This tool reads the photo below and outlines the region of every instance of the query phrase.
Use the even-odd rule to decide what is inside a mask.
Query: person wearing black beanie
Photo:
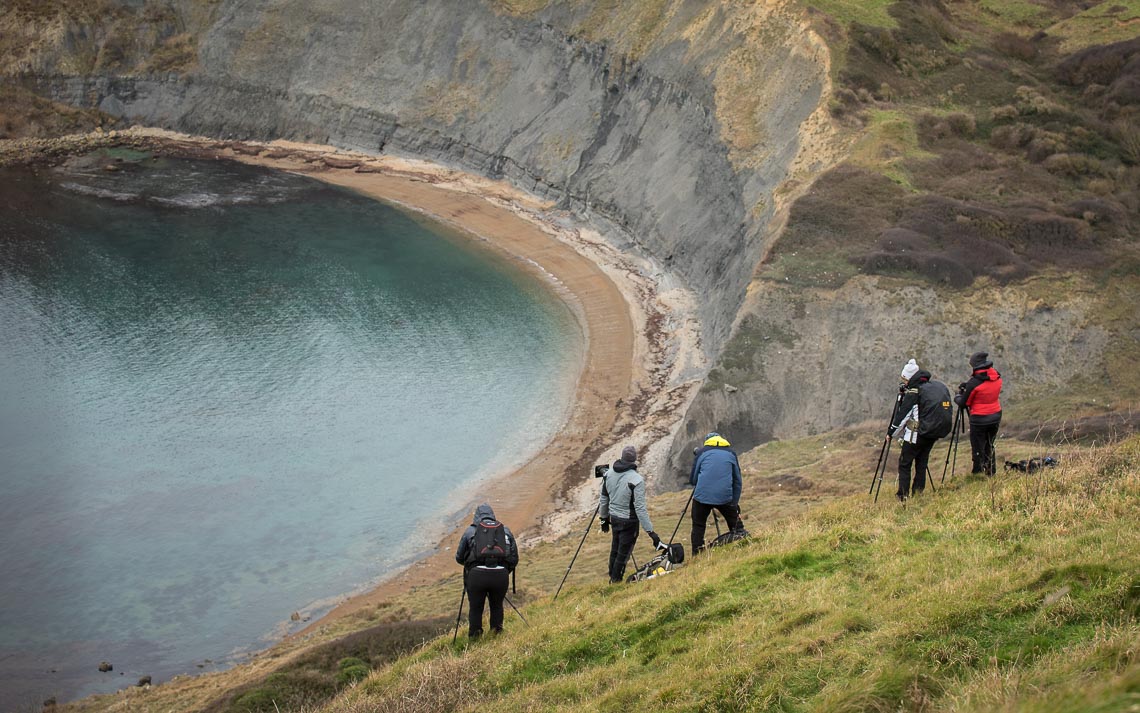
[[[970,378],[959,385],[959,392],[954,401],[961,408],[966,408],[969,415],[972,460],[972,473],[993,476],[996,470],[995,443],[1002,417],[1000,394],[1003,385],[1001,375],[993,367],[993,362],[986,351],[977,351],[968,358],[973,373]]]

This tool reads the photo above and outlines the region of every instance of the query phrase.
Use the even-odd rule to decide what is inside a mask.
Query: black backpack
[[[507,566],[508,549],[506,532],[504,526],[496,521],[481,521],[474,525],[475,531],[466,559],[467,566]]]
[[[950,434],[953,423],[951,394],[945,384],[932,380],[919,385],[919,436],[930,439],[940,439]]]

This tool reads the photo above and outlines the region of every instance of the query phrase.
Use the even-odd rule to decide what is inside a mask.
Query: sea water
[[[109,152],[77,159],[60,168],[0,171],[0,701],[22,704],[116,690],[148,674],[155,680],[222,667],[299,625],[289,615],[319,616],[341,597],[426,551],[442,529],[467,518],[480,481],[520,463],[542,445],[562,422],[581,361],[582,337],[574,316],[546,285],[511,262],[403,211],[306,178],[229,163]]]

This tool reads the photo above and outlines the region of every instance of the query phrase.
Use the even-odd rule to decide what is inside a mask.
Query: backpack
[[[475,532],[466,559],[467,566],[506,566],[508,551],[507,539],[504,526],[496,521],[481,521],[474,524]]]
[[[720,535],[708,544],[708,548],[721,546],[748,538],[751,535],[742,527],[735,530],[730,530]]]
[[[939,439],[949,435],[953,425],[952,404],[950,393],[946,385],[940,382],[931,380],[919,385],[919,426],[918,435],[930,439]]]

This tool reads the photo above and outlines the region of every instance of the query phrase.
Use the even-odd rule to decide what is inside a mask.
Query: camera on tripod
[[[594,477],[599,478],[604,477],[610,466],[606,464],[594,465]]]

